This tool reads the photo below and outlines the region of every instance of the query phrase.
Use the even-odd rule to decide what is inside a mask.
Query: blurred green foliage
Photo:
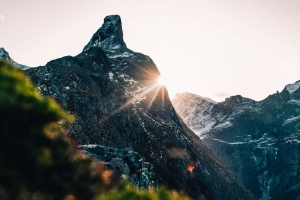
[[[76,151],[76,147],[72,146],[69,139],[65,134],[63,127],[65,123],[72,122],[73,117],[64,112],[54,101],[48,98],[43,98],[24,75],[22,71],[14,68],[5,62],[0,61],[0,199],[63,199],[68,196],[78,199],[92,199],[102,185],[101,177],[96,171],[91,168],[91,160],[83,158]]]
[[[162,187],[156,191],[150,190],[145,191],[141,190],[138,190],[128,184],[124,183],[122,183],[116,188],[112,190],[111,190],[106,194],[98,197],[96,200],[189,200],[189,198],[183,194],[175,192],[176,191],[169,191]]]

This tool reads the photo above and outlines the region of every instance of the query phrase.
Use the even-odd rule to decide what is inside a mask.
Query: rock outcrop
[[[259,102],[243,97],[239,95],[230,97],[223,102],[213,105],[204,99],[190,95],[180,94],[173,100],[173,104],[177,112],[190,127],[204,142],[211,149],[236,173],[239,178],[254,194],[262,199],[283,199],[296,199],[294,195],[300,197],[299,189],[300,175],[300,87],[300,81],[293,84],[287,85],[282,92],[274,94]],[[193,123],[189,123],[188,119],[194,119]],[[197,113],[206,113],[201,116]]]
[[[131,150],[121,149],[112,148],[99,145],[80,145],[78,150],[91,158],[95,161],[103,164],[103,169],[111,171],[113,173],[112,176],[128,179],[133,185],[140,189],[157,189],[158,185],[158,181],[155,170],[154,166],[150,163],[145,161],[145,158],[139,154]]]
[[[0,47],[0,60],[5,60],[10,63],[17,68],[22,69],[20,70],[24,70],[29,69],[29,67],[24,65],[22,65],[14,61],[9,55],[9,54],[4,48]]]
[[[178,117],[169,99],[166,88],[158,85],[156,81],[160,74],[154,63],[148,56],[129,50],[124,43],[120,17],[115,15],[106,17],[102,26],[93,36],[91,40],[85,47],[82,53],[74,57],[69,56],[51,61],[44,66],[26,70],[27,74],[43,95],[52,96],[63,108],[76,116],[76,122],[69,127],[69,135],[82,145],[95,144],[121,149],[131,149],[144,157],[146,162],[153,164],[158,178],[158,184],[165,183],[171,188],[184,191],[192,197],[204,197],[208,199],[255,199],[246,188],[240,183],[232,171],[211,151],[203,143]]]

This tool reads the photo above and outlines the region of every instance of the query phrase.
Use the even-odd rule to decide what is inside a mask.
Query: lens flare
[[[194,166],[188,166],[187,169],[188,172],[193,172],[194,168]]]

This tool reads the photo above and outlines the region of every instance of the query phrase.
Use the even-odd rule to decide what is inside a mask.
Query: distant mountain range
[[[256,199],[240,182],[232,171],[209,149],[203,143],[181,120],[176,113],[169,99],[166,88],[158,85],[156,81],[160,74],[151,57],[129,50],[123,40],[123,34],[121,20],[117,14],[105,18],[102,26],[96,32],[80,54],[74,57],[68,56],[50,61],[46,65],[25,70],[25,72],[43,95],[52,97],[66,110],[76,116],[76,122],[68,127],[69,136],[74,139],[91,153],[96,146],[88,146],[92,144],[103,145],[103,151],[109,151],[113,148],[113,156],[119,156],[118,149],[126,149],[126,151],[121,150],[126,158],[128,152],[134,151],[143,157],[145,162],[154,167],[149,172],[155,171],[159,185],[164,183],[170,188],[185,191],[189,196],[197,198],[202,197],[206,199]],[[96,157],[106,157],[97,154]]]
[[[227,98],[224,102],[217,103],[209,99],[194,94],[186,93],[177,94],[172,103],[177,113],[187,125],[192,130],[203,140],[205,144],[217,154],[237,175],[242,182],[257,196],[261,199],[300,199],[300,99],[300,81],[296,82],[297,83],[286,85],[283,91],[269,96],[265,99],[258,102],[238,95]]]

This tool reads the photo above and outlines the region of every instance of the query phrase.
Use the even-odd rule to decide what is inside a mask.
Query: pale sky
[[[274,93],[283,89],[285,85],[300,80],[300,1],[296,0],[176,0],[66,0],[0,0],[0,47],[4,47],[15,61],[28,66],[35,66],[44,65],[51,60],[68,55],[74,56],[80,53],[97,29],[101,26],[106,15],[116,14],[120,15],[123,23],[124,40],[130,49],[150,56],[156,64],[162,75],[166,80],[167,89],[172,98],[177,92],[191,92],[218,101],[222,101],[227,97],[238,94],[256,100],[261,100]]]

